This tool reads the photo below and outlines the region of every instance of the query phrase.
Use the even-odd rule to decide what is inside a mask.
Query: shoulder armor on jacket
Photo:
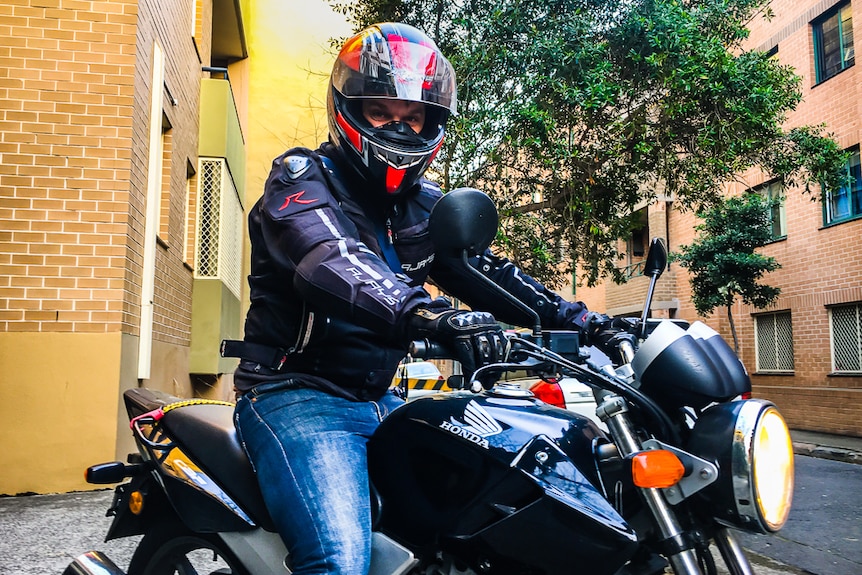
[[[292,180],[298,179],[308,172],[312,165],[312,161],[309,157],[301,155],[288,155],[283,158],[282,163],[287,177]]]
[[[273,169],[265,185],[263,206],[272,219],[279,220],[287,218],[299,213],[331,204],[331,195],[325,179],[313,153],[309,150],[301,148],[294,148],[277,157],[273,163]]]

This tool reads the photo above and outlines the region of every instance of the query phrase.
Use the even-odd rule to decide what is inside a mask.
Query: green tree
[[[545,282],[556,286],[578,261],[580,278],[591,285],[604,275],[622,282],[616,239],[626,237],[636,224],[635,208],[661,194],[670,195],[679,209],[705,210],[720,201],[724,184],[749,167],[759,167],[789,187],[820,182],[837,185],[843,165],[844,153],[819,127],[782,128],[787,115],[801,100],[800,80],[793,70],[763,52],[742,49],[750,19],[770,16],[767,0],[466,0],[455,2],[436,0],[331,0],[358,29],[376,21],[403,21],[425,30],[451,59],[459,79],[459,113],[447,131],[447,141],[436,165],[443,187],[472,186],[488,191],[501,209],[503,235],[523,265]]]
[[[781,267],[775,258],[763,255],[754,251],[772,240],[771,212],[776,200],[768,200],[753,192],[741,197],[733,197],[699,215],[704,221],[695,228],[699,233],[693,244],[681,246],[679,252],[671,254],[670,261],[677,261],[689,271],[695,309],[699,315],[706,316],[721,306],[725,306],[734,342],[734,349],[738,354],[738,339],[732,313],[732,306],[737,296],[741,296],[744,302],[759,309],[767,306],[776,301],[781,289],[758,283],[764,274]]]

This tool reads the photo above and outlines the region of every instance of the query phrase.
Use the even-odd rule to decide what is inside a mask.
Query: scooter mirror
[[[664,270],[667,264],[667,251],[662,238],[652,238],[644,266],[644,275],[649,276],[659,276]]]
[[[475,255],[484,252],[490,245],[496,235],[498,224],[498,214],[493,202],[485,193],[473,188],[458,188],[447,193],[437,201],[430,214],[429,225],[431,237],[437,251],[455,255],[467,250],[469,255]]]

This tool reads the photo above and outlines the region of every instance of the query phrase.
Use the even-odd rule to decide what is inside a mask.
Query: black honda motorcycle
[[[732,530],[768,533],[779,531],[788,516],[793,492],[793,453],[787,425],[772,402],[750,398],[751,383],[740,361],[717,333],[698,321],[686,329],[672,322],[646,319],[654,286],[667,261],[663,244],[653,241],[645,268],[652,280],[642,318],[614,320],[615,328],[636,337],[619,338],[616,365],[596,362],[581,348],[577,332],[541,331],[536,316],[533,331],[510,334],[505,362],[482,367],[459,391],[427,396],[404,404],[383,421],[369,443],[369,470],[375,499],[371,575],[560,574],[654,575],[672,570],[676,575],[715,574],[718,555],[732,575],[754,573]],[[234,433],[232,404],[201,400],[184,400],[140,388],[123,394],[138,450],[127,463],[113,462],[89,467],[86,478],[93,484],[118,484],[109,514],[114,518],[106,539],[143,535],[125,572],[99,551],[84,553],[68,566],[63,575],[289,574],[290,558],[265,507],[252,469]],[[493,202],[478,191],[464,189],[445,194],[432,211],[431,230],[439,254],[460,258],[478,281],[488,281],[467,259],[484,250],[494,237],[498,221]],[[515,382],[491,383],[513,369],[540,375],[575,377],[593,388],[604,432],[592,420],[542,402]],[[452,357],[432,341],[414,342],[414,357]]]

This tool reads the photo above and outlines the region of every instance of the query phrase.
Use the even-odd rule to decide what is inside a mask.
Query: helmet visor
[[[335,63],[331,77],[332,87],[346,98],[389,98],[419,102],[444,108],[452,113],[456,112],[456,89],[454,72],[451,65],[429,38],[414,28],[401,24],[382,24],[369,28],[346,42]]]

